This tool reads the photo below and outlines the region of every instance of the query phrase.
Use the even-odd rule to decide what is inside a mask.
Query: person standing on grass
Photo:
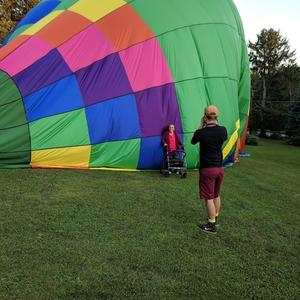
[[[225,127],[218,125],[218,110],[216,106],[211,105],[205,108],[204,115],[201,121],[200,129],[196,130],[191,141],[193,145],[200,143],[200,159],[199,182],[199,186],[200,198],[204,200],[206,205],[208,217],[208,222],[204,224],[200,224],[199,227],[202,231],[210,233],[216,233],[216,228],[220,223],[220,219],[219,214],[221,205],[220,192],[224,174],[224,170],[222,166],[223,162],[222,147],[223,143],[227,140],[227,131]]]

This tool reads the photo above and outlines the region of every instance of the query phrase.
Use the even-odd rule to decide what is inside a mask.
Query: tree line
[[[251,108],[249,124],[250,131],[257,131],[261,137],[265,137],[268,130],[274,136],[279,137],[286,133],[290,143],[300,145],[300,68],[296,61],[296,51],[291,49],[288,39],[282,36],[279,30],[276,30],[272,29],[264,29],[258,34],[255,42],[249,41],[249,56],[251,71]]]
[[[254,42],[249,41],[249,57],[251,69],[251,109],[249,123],[249,130],[258,132],[264,138],[268,132],[272,132],[273,136],[283,132],[289,137],[292,144],[300,144],[300,68],[296,61],[296,51],[291,49],[288,39],[282,36],[279,30],[276,30],[272,29],[263,29],[257,36],[257,40]],[[0,43],[31,8],[41,1],[38,0],[0,0]]]

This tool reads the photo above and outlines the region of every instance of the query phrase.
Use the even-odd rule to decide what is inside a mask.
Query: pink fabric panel
[[[23,44],[18,48],[12,52],[5,58],[0,62],[0,68],[7,72],[11,76],[13,76],[25,69],[31,65],[39,59],[47,54],[52,48],[48,43],[38,38],[33,36],[33,37],[29,39]]]
[[[156,39],[154,38],[147,41],[134,46],[122,51],[119,53],[123,64],[126,70],[128,78],[131,84],[132,88],[134,92],[162,85],[173,82],[171,74],[163,53]]]
[[[58,46],[58,51],[59,51],[70,68],[74,72],[99,60],[114,52],[115,51],[106,39],[102,33],[98,30],[96,26],[93,25],[76,35],[71,39],[59,47]]]

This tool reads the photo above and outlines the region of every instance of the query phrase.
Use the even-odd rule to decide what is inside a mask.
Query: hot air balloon
[[[4,46],[0,50],[0,167],[6,168],[37,167],[76,168],[81,169],[106,168],[139,170],[160,168],[163,157],[161,138],[164,128],[172,122],[186,144],[188,168],[195,168],[198,164],[198,147],[190,145],[192,134],[198,127],[205,107],[210,104],[216,105],[220,112],[219,122],[227,128],[229,137],[224,146],[223,153],[225,160],[230,160],[240,146],[246,128],[249,111],[249,67],[247,49],[240,17],[232,0],[130,0],[45,0],[35,7],[17,26],[4,42]]]

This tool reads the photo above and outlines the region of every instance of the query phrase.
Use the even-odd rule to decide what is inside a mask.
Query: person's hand
[[[167,147],[167,144],[166,143],[162,146]]]
[[[205,116],[203,116],[201,120],[200,129],[205,128],[203,127],[207,127],[206,126]]]

